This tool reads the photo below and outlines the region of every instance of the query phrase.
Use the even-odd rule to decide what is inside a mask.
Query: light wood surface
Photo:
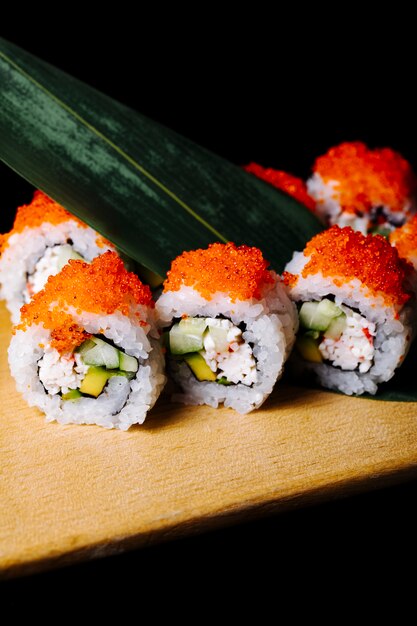
[[[417,403],[386,403],[345,397],[325,392],[291,388],[279,388],[261,409],[244,417],[226,409],[217,410],[169,404],[166,398],[159,401],[143,426],[134,427],[128,432],[110,431],[94,426],[63,426],[45,423],[41,412],[28,408],[16,391],[8,370],[6,349],[10,339],[9,317],[1,305],[0,312],[0,568],[4,576],[36,571],[61,563],[110,554],[153,541],[217,526],[272,511],[403,479],[417,473]]]

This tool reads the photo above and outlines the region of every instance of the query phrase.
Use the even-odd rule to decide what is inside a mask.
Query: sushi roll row
[[[189,404],[224,405],[244,414],[260,406],[272,391],[291,352],[291,368],[297,376],[312,375],[322,386],[349,394],[376,393],[379,384],[390,379],[406,357],[414,332],[416,278],[412,265],[417,259],[417,216],[390,234],[390,240],[335,225],[313,238],[302,252],[295,253],[281,277],[272,270],[259,249],[243,245],[214,243],[204,250],[187,251],[174,260],[156,304],[148,287],[126,268],[111,244],[38,191],[32,203],[18,212],[13,231],[1,239],[0,286],[16,324],[9,352],[10,367],[18,388],[30,403],[45,412],[48,420],[63,423],[97,424],[124,430],[143,421],[165,384],[165,366],[182,391],[173,398]],[[22,244],[36,239],[36,246]]]
[[[222,403],[244,413],[260,406],[273,389],[294,343],[298,322],[295,304],[290,301],[282,279],[272,272],[259,249],[231,244],[212,244],[208,249],[185,253],[174,261],[156,308],[149,289],[133,274],[127,271],[114,249],[96,233],[42,193],[37,192],[32,203],[19,209],[12,231],[3,237],[0,261],[0,285],[16,326],[9,350],[10,367],[18,388],[30,404],[41,409],[50,421],[55,420],[61,423],[92,423],[124,430],[136,423],[142,423],[165,383],[163,350],[166,355],[170,372],[184,391],[180,399],[186,402],[216,406]]]

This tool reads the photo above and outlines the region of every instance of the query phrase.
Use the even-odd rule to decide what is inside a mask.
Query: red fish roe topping
[[[324,277],[331,277],[336,285],[341,285],[348,280],[358,279],[365,285],[374,296],[382,295],[387,305],[395,305],[400,306],[406,302],[410,296],[405,290],[404,281],[411,266],[399,258],[398,252],[380,235],[369,235],[365,236],[349,227],[341,228],[336,225],[315,236],[307,245],[304,251],[304,255],[310,258],[302,271],[303,278],[321,272]]]
[[[294,287],[298,280],[298,276],[287,271],[282,272],[282,278],[284,282],[284,284],[290,287]]]
[[[42,192],[40,191],[35,191],[33,199],[30,204],[18,207],[12,230],[0,239],[0,251],[5,248],[11,235],[22,232],[26,227],[31,228],[35,228],[40,226],[46,222],[55,225],[71,220],[77,223],[79,227],[87,228],[87,225],[80,220]],[[107,246],[109,242],[99,235],[96,242],[99,247]]]
[[[120,258],[113,252],[107,252],[97,258],[90,264],[80,261],[70,261],[59,274],[50,277],[43,290],[36,294],[30,303],[22,307],[20,329],[25,329],[29,324],[42,323],[45,328],[51,330],[52,340],[51,345],[61,353],[70,352],[89,336],[84,329],[77,324],[68,312],[68,307],[73,307],[79,312],[83,311],[105,315],[119,311],[125,315],[129,314],[131,305],[138,304],[149,306],[154,306],[150,289],[141,283],[136,275],[126,270]]]
[[[164,283],[164,291],[177,291],[184,285],[195,288],[202,296],[209,300],[217,292],[227,293],[232,301],[239,300],[246,300],[252,298],[261,299],[261,287],[268,283],[272,284],[274,280],[267,268],[269,264],[263,257],[261,251],[257,248],[244,245],[238,246],[230,242],[226,244],[216,243],[210,244],[208,248],[185,252],[174,260]]]
[[[269,183],[293,197],[313,212],[315,211],[315,202],[312,197],[308,194],[306,186],[303,180],[297,177],[282,171],[271,168],[265,168],[256,163],[253,162],[243,168],[246,171]]]
[[[395,246],[398,251],[400,257],[407,259],[410,259],[410,257],[417,256],[417,214],[412,219],[401,227],[396,229],[390,233],[389,238],[390,243]]]
[[[313,170],[320,175],[324,182],[337,181],[334,197],[340,204],[344,210],[352,212],[367,212],[373,207],[384,206],[388,207],[393,211],[402,211],[408,199],[417,191],[417,180],[408,162],[398,153],[388,148],[371,150],[362,142],[346,142],[330,149],[327,153],[316,160]]]

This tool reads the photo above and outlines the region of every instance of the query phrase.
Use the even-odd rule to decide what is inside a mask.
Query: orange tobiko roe
[[[417,215],[414,215],[410,221],[406,222],[403,226],[392,231],[389,236],[389,242],[397,248],[400,257],[407,259],[417,256]]]
[[[118,255],[113,252],[107,252],[93,260],[91,264],[81,261],[71,260],[58,275],[49,277],[44,289],[35,295],[30,303],[23,306],[21,310],[21,321],[17,328],[24,330],[31,325],[40,323],[47,329],[51,330],[51,346],[63,354],[71,352],[89,336],[83,328],[77,324],[68,311],[69,307],[74,307],[79,315],[82,311],[105,315],[118,311],[125,315],[129,315],[132,305],[154,306],[150,288],[142,283],[136,275],[127,271]]]
[[[230,242],[226,244],[216,243],[210,244],[208,248],[183,253],[173,261],[171,268],[164,283],[164,292],[179,290],[183,285],[192,287],[209,301],[216,292],[226,293],[233,300],[261,299],[261,288],[266,284],[272,284],[275,280],[267,269],[269,262],[264,259],[261,251],[257,248],[244,245],[238,246]]]
[[[315,202],[312,197],[308,194],[306,186],[303,180],[297,177],[280,170],[276,170],[272,168],[265,168],[256,163],[253,162],[243,167],[244,170],[267,182],[291,196],[304,205],[311,211],[315,213]]]
[[[320,272],[325,277],[330,277],[335,285],[341,286],[348,281],[358,279],[375,296],[382,296],[387,306],[401,306],[411,297],[405,287],[405,280],[411,269],[411,264],[399,258],[398,252],[380,235],[365,235],[349,227],[341,228],[335,225],[327,230],[313,237],[304,250],[304,256],[311,257],[300,274],[305,278]],[[297,281],[298,276],[286,272],[284,278],[287,285],[294,285]]]
[[[344,211],[358,213],[367,212],[373,207],[384,206],[388,207],[393,211],[402,211],[407,202],[417,189],[417,179],[409,163],[398,153],[388,148],[370,150],[363,142],[345,142],[329,150],[325,155],[318,157],[312,170],[319,175],[325,183],[332,181],[338,182],[334,189],[334,198],[341,206]]]
[[[38,190],[34,192],[32,203],[18,207],[12,230],[8,233],[0,237],[0,252],[6,247],[9,239],[14,233],[20,233],[26,228],[35,228],[40,226],[44,223],[48,223],[55,225],[72,220],[78,224],[81,228],[87,228],[87,225],[72,214],[41,191]],[[110,244],[105,238],[98,236],[96,242],[99,247],[103,247]]]

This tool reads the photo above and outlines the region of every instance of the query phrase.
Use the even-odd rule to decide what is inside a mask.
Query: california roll
[[[128,429],[131,425],[143,422],[149,409],[153,406],[165,382],[163,357],[155,324],[155,310],[149,287],[142,284],[134,274],[127,271],[116,253],[108,252],[89,263],[72,260],[57,275],[50,277],[44,289],[35,295],[30,303],[23,306],[19,325],[15,327],[9,350],[9,365],[18,389],[30,405],[37,407],[46,414],[47,421],[55,420],[63,424],[95,424],[109,428]]]
[[[216,408],[221,403],[241,413],[246,413],[260,406],[271,392],[277,380],[282,374],[285,361],[293,345],[297,328],[297,317],[295,308],[288,296],[283,282],[268,266],[259,249],[242,245],[215,243],[204,249],[183,253],[173,262],[164,285],[164,290],[156,305],[160,324],[163,330],[168,368],[174,379],[182,389],[182,393],[175,395],[173,399],[189,404],[207,404]]]

